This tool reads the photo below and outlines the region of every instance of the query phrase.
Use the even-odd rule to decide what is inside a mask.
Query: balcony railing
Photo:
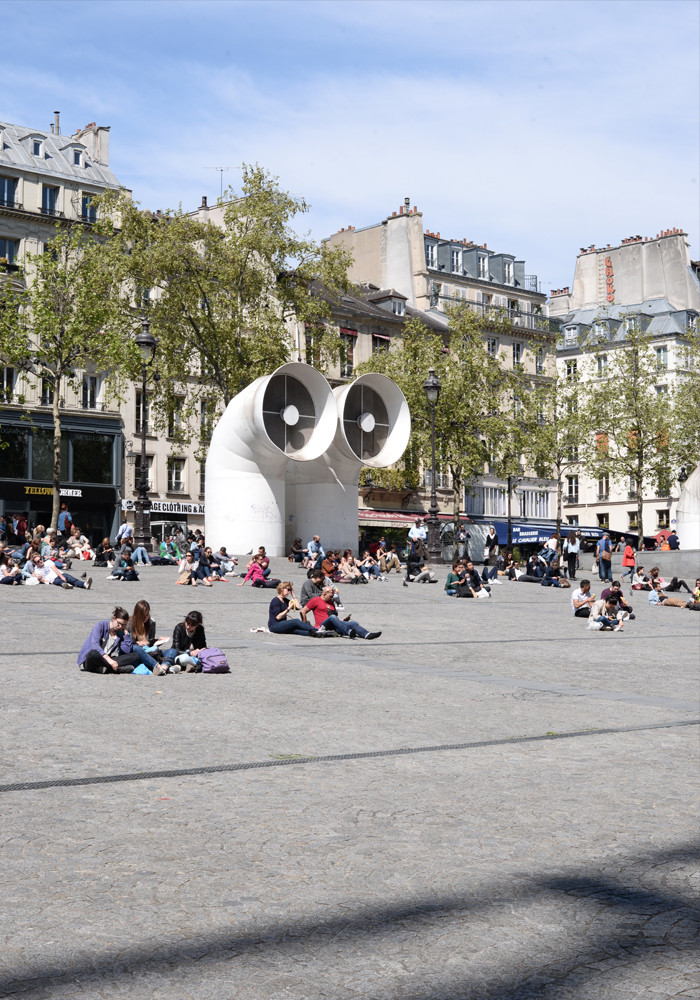
[[[599,492],[597,496],[598,501],[607,501],[609,498],[609,493],[607,492]]]
[[[564,502],[566,504],[577,505],[579,502],[579,493],[570,493],[565,495]]]
[[[544,332],[558,332],[558,326],[550,321],[549,317],[534,313],[500,307],[485,303],[481,303],[455,296],[439,296],[444,305],[462,305],[486,318],[501,319],[506,319],[514,326]]]
[[[11,209],[22,210],[22,204],[18,202],[13,199],[0,198],[0,207],[9,208]]]

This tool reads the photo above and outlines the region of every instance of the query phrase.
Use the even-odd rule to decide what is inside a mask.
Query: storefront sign
[[[53,495],[53,488],[45,486],[35,486],[25,485],[24,489],[25,495],[34,495],[49,496]],[[77,489],[59,488],[59,495],[62,497],[73,497],[82,498],[83,494],[81,489]]]
[[[613,265],[610,256],[605,257],[606,294],[607,301],[611,303],[614,302],[615,294],[614,284]]]
[[[205,512],[205,505],[197,503],[162,501],[152,501],[150,508],[151,514],[156,513],[179,514],[199,514],[203,515]],[[131,512],[136,509],[137,500],[122,500],[121,507],[123,511]]]

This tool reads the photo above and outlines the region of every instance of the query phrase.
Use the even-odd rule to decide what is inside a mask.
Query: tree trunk
[[[643,550],[643,490],[642,486],[643,482],[642,476],[643,468],[643,464],[640,460],[638,464],[637,492],[637,505],[638,527],[638,551]]]
[[[53,414],[54,428],[53,473],[52,477],[53,495],[52,512],[50,525],[57,528],[60,505],[61,450],[62,431],[60,417],[60,378],[55,378],[53,389]]]
[[[562,472],[561,468],[558,469],[557,490],[556,530],[557,537],[561,537],[562,508],[563,506],[563,493]]]
[[[460,472],[456,472],[453,467],[452,471],[453,499],[453,517],[454,531],[455,539],[459,529],[460,519],[461,500],[463,485],[463,478]]]

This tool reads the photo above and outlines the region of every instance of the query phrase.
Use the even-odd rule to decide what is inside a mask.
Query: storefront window
[[[30,478],[36,481],[51,481],[53,477],[53,464],[54,438],[52,429],[44,429],[34,428],[32,432],[32,468]],[[67,479],[67,456],[68,444],[66,435],[62,435],[61,444],[61,480]]]
[[[109,484],[113,482],[113,447],[114,437],[110,435],[73,433],[72,437],[73,445],[73,482],[80,483],[98,483]]]
[[[28,428],[7,426],[0,433],[0,477],[7,479],[26,479],[28,471]]]

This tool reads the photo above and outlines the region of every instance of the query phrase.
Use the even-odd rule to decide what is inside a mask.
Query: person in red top
[[[325,587],[320,596],[312,597],[301,610],[301,618],[306,621],[308,612],[312,614],[316,627],[327,632],[332,631],[340,635],[354,639],[360,637],[371,641],[381,636],[381,631],[370,632],[357,622],[352,620],[342,621],[338,619],[333,601],[333,587]]]
[[[636,557],[635,550],[630,540],[628,540],[623,553],[622,565],[625,570],[622,574],[622,579],[629,574],[630,580],[632,583],[636,567]]]

